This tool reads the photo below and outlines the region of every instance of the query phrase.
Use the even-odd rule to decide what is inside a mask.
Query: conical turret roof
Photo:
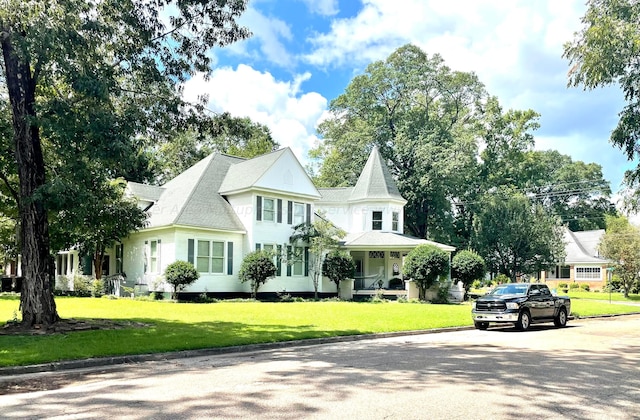
[[[375,145],[356,184],[351,193],[350,201],[354,201],[376,199],[391,199],[406,202],[400,193],[395,182],[392,177],[387,165],[384,163],[377,147]]]

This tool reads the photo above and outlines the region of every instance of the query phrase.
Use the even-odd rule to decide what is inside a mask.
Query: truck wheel
[[[489,323],[487,322],[475,322],[474,324],[476,329],[484,330],[488,329]]]
[[[525,310],[520,313],[518,320],[515,325],[518,330],[522,331],[526,331],[529,327],[531,322],[530,315],[528,311]]]
[[[557,316],[554,318],[554,322],[555,326],[561,328],[566,326],[567,320],[567,312],[565,308],[561,307],[558,312]]]

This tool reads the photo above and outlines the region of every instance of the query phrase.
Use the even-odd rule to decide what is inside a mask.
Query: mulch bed
[[[29,328],[14,322],[7,322],[0,331],[0,335],[37,335],[60,334],[70,333],[76,331],[101,330],[107,330],[141,328],[149,327],[151,325],[140,322],[103,319],[63,319],[51,325],[36,325]]]

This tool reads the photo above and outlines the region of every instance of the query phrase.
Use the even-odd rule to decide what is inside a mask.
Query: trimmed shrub
[[[579,284],[574,282],[573,284],[572,282],[569,286],[570,289],[576,289],[580,288],[580,285]]]
[[[183,290],[189,285],[195,282],[199,278],[199,274],[193,264],[189,262],[178,260],[166,267],[164,276],[166,281],[173,286],[173,291],[172,298],[177,299],[177,293]]]
[[[239,274],[239,278],[242,283],[246,282],[250,282],[252,294],[252,299],[256,298],[259,287],[271,278],[275,277],[277,269],[273,262],[271,253],[262,250],[249,253],[243,260]]]
[[[418,288],[420,301],[424,301],[426,297],[426,291],[438,281],[439,277],[448,273],[449,267],[449,254],[434,245],[420,245],[409,252],[404,262],[403,273],[405,277],[413,280]]]
[[[590,291],[590,287],[589,284],[585,283],[584,284],[580,284],[580,288],[587,292]]]

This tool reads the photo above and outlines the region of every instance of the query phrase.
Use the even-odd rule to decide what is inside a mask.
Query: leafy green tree
[[[146,225],[147,214],[139,208],[135,199],[125,197],[126,182],[120,178],[112,181],[106,181],[102,185],[89,187],[83,186],[78,188],[74,196],[77,201],[73,211],[62,211],[54,213],[51,218],[51,239],[53,249],[67,249],[75,245],[81,255],[91,255],[96,279],[101,280],[103,263],[106,250]]]
[[[207,51],[213,46],[223,46],[248,36],[248,31],[238,26],[235,20],[247,6],[245,0],[225,0],[214,2],[198,0],[153,1],[131,0],[112,0],[88,2],[82,0],[48,1],[5,0],[0,11],[0,44],[4,74],[2,81],[8,94],[12,120],[12,139],[10,149],[14,156],[18,183],[16,198],[19,210],[20,238],[24,280],[20,306],[24,326],[55,323],[59,319],[53,297],[53,262],[51,258],[48,213],[51,199],[55,200],[47,180],[46,166],[65,168],[67,178],[75,177],[78,183],[100,183],[132,171],[131,167],[100,165],[103,161],[129,163],[140,156],[139,138],[161,138],[163,133],[183,123],[189,111],[193,115],[202,109],[202,104],[193,106],[182,103],[179,84],[198,71],[210,71],[211,56]],[[91,174],[87,180],[78,177]]]
[[[270,279],[275,277],[277,269],[273,261],[273,255],[269,252],[262,250],[249,253],[243,260],[239,274],[239,278],[242,283],[249,282],[251,287],[251,291],[252,298],[256,298],[259,287]]]
[[[537,274],[542,270],[552,266],[564,257],[563,228],[558,218],[547,213],[541,205],[531,203],[525,195],[504,189],[488,195],[482,199],[482,211],[474,218],[474,246],[487,262],[492,273],[507,274],[514,282],[519,274]]]
[[[463,250],[455,254],[452,260],[451,265],[452,278],[463,283],[465,290],[468,291],[474,281],[480,279],[484,278],[486,271],[485,260],[478,254],[471,250]]]
[[[405,226],[409,233],[419,237],[447,241],[453,236],[451,202],[453,198],[462,196],[461,190],[466,190],[466,182],[476,177],[477,156],[476,129],[474,122],[478,117],[485,91],[475,74],[451,71],[439,55],[429,56],[416,46],[406,45],[393,52],[386,60],[371,63],[362,74],[353,78],[342,95],[333,100],[330,105],[331,116],[318,127],[324,140],[310,155],[322,161],[321,167],[313,169],[318,185],[331,187],[354,185],[373,146],[378,146],[402,194],[408,201],[405,207]]]
[[[155,156],[154,165],[158,175],[158,182],[163,183],[171,179],[213,152],[218,152],[241,157],[250,158],[271,152],[278,149],[279,145],[272,137],[268,128],[261,124],[252,122],[249,118],[234,117],[227,113],[223,113],[214,116],[202,124],[197,132],[193,130],[177,133],[173,139],[160,145]]]
[[[340,281],[354,277],[355,271],[355,265],[350,254],[335,250],[328,255],[327,255],[322,264],[322,274],[327,277],[336,284],[337,295],[340,296]]]
[[[587,12],[581,19],[583,27],[579,32],[575,33],[573,41],[565,43],[563,56],[570,61],[569,86],[583,86],[586,90],[609,85],[619,85],[623,92],[627,103],[619,114],[620,118],[617,126],[612,132],[610,140],[613,145],[622,149],[630,161],[636,160],[640,155],[640,91],[638,87],[640,80],[640,69],[637,63],[640,52],[640,3],[634,0],[587,0]],[[635,170],[626,172],[625,182],[635,190],[633,195],[637,195],[640,184],[640,165]],[[637,199],[627,202],[637,209]]]
[[[449,268],[449,254],[434,245],[420,245],[409,252],[404,262],[403,271],[404,276],[413,280],[417,285],[419,292],[419,300],[424,301],[426,298],[426,291],[437,282],[440,277],[448,274]]]
[[[581,161],[573,161],[571,157],[552,150],[527,152],[526,160],[523,166],[523,178],[527,182],[522,185],[522,190],[527,191],[536,202],[540,204],[551,213],[558,216],[572,231],[579,231],[605,228],[605,220],[607,215],[615,215],[617,211],[611,199],[610,183],[603,178],[602,167],[595,163],[585,163]]]
[[[314,298],[318,300],[318,290],[323,271],[323,262],[326,256],[329,252],[338,248],[340,239],[344,238],[346,232],[334,225],[320,214],[320,217],[312,223],[302,223],[293,227],[294,232],[289,241],[293,244],[301,243],[309,245],[309,252],[312,262],[309,267],[314,287]]]
[[[172,299],[177,299],[177,294],[189,285],[193,284],[199,277],[199,274],[192,263],[185,261],[178,260],[168,265],[164,274],[165,279],[173,288]]]
[[[640,229],[633,225],[631,225],[626,217],[614,217],[612,216],[607,218],[607,229],[601,240],[599,246],[599,250],[602,256],[613,262],[614,273],[618,276],[624,289],[624,296],[628,297],[630,289],[639,281],[640,271]]]

